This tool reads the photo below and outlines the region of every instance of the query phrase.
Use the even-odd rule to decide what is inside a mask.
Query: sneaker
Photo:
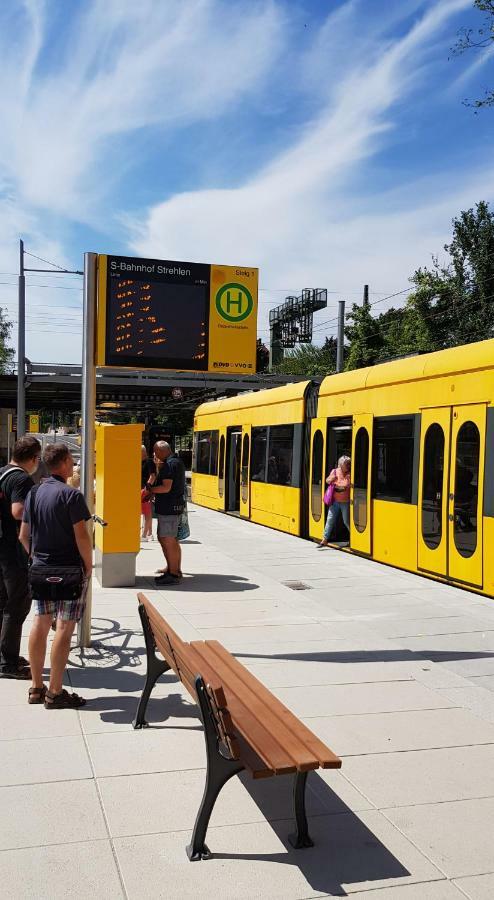
[[[155,584],[157,587],[165,585],[175,585],[180,583],[181,579],[181,575],[174,575],[167,572],[162,575],[154,578]]]

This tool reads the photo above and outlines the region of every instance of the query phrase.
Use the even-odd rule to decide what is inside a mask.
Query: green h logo
[[[219,315],[228,322],[239,322],[244,320],[251,314],[254,305],[251,293],[245,286],[237,283],[228,283],[220,288],[216,295],[216,308]]]

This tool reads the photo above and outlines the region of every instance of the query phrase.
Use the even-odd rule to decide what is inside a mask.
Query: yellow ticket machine
[[[140,493],[142,433],[144,426],[140,424],[118,425],[96,423],[96,491],[95,510],[97,515],[107,523],[106,527],[96,527],[95,532],[95,574],[102,587],[135,586],[135,560],[140,548],[140,522],[141,508]]]

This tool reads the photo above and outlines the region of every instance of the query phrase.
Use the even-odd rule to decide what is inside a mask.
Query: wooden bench
[[[288,838],[295,848],[314,846],[309,836],[305,805],[305,791],[308,772],[319,768],[341,768],[341,760],[323,743],[234,657],[218,641],[195,641],[187,643],[182,640],[143,594],[138,594],[139,608],[147,650],[147,678],[133,724],[135,729],[147,726],[145,714],[151,692],[158,678],[172,668],[199,707],[205,735],[207,762],[206,784],[187,854],[191,861],[210,858],[211,854],[205,843],[209,820],[219,791],[231,777],[246,769],[254,779],[283,775],[294,775],[293,791],[296,832]],[[162,660],[156,656],[156,648],[162,656]]]

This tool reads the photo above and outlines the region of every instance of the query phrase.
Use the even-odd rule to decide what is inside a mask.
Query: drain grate
[[[299,591],[306,590],[310,590],[312,587],[300,581],[292,581],[288,581],[282,582],[283,585],[288,587],[293,590]]]

